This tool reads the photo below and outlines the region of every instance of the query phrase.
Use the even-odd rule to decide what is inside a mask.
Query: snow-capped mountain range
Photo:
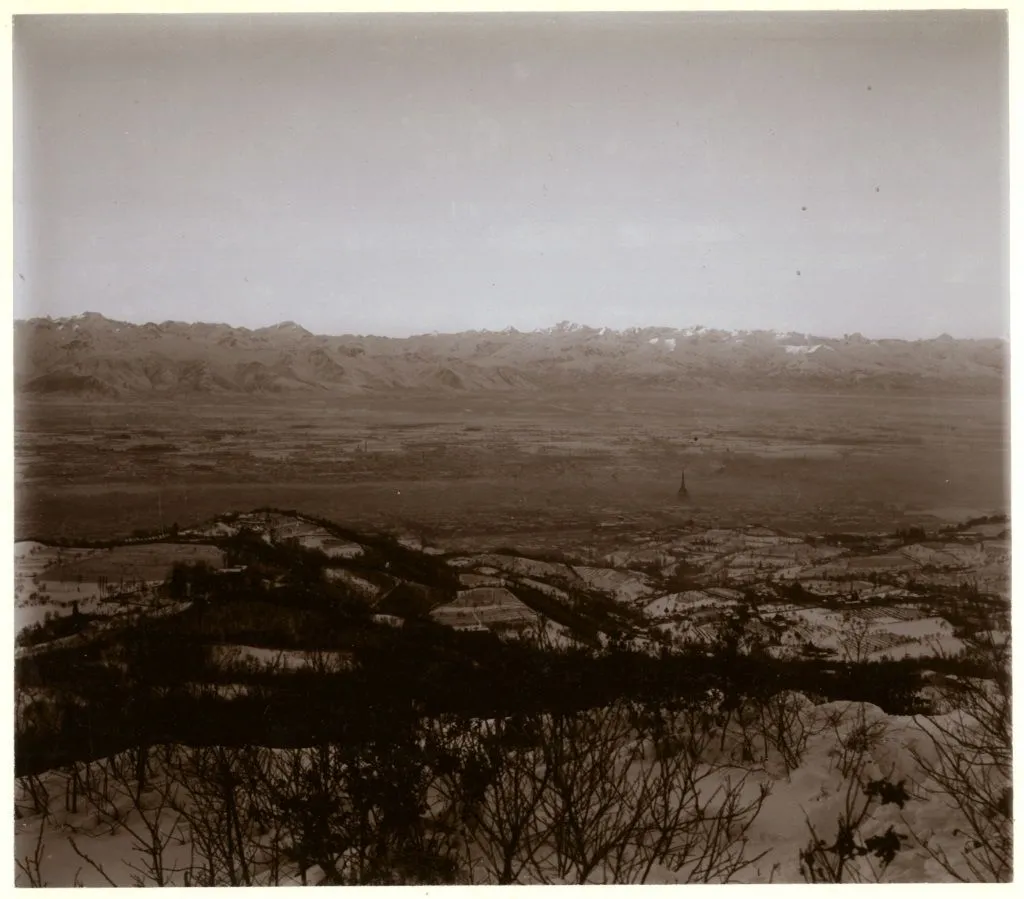
[[[15,321],[15,385],[22,394],[109,398],[149,395],[180,396],[319,392],[346,394],[382,391],[432,391],[535,390],[603,386],[666,388],[701,386],[913,389],[931,387],[960,393],[1003,389],[1009,347],[1003,339],[956,339],[945,335],[929,340],[868,339],[858,334],[834,338],[780,331],[730,331],[707,328],[648,327],[619,330],[562,322],[548,329],[524,332],[513,329],[424,334],[403,338],[314,334],[292,321],[253,330],[221,324],[173,322],[134,324],[88,313],[68,318],[39,318]]]

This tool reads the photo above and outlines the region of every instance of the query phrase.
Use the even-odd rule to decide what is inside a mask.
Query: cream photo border
[[[826,5],[805,2],[691,3],[645,0],[635,3],[568,0],[489,0],[448,0],[379,0],[375,2],[301,2],[291,6],[270,0],[217,0],[213,2],[161,2],[157,0],[11,0],[3,25],[3,116],[8,128],[0,155],[12,164],[2,190],[7,212],[0,227],[0,238],[10,249],[3,257],[0,282],[9,286],[2,294],[13,315],[13,258],[12,55],[13,17],[20,15],[65,14],[192,14],[373,12],[378,13],[425,12],[567,12],[628,11],[753,12],[1007,9],[1005,5],[964,0],[922,0],[900,3],[834,2]],[[1024,108],[1024,94],[1021,90],[1021,57],[1024,2],[1009,3],[1010,198],[1009,272],[1010,298],[1021,281],[1020,255],[1015,253],[1013,223],[1022,220],[1020,162],[1024,157],[1020,115],[1012,112]],[[4,477],[0,540],[14,545],[13,477],[14,400],[13,395],[13,363],[3,367],[0,405],[7,444],[3,457]],[[860,888],[909,898],[911,894],[924,896],[964,895],[976,885],[904,884]],[[10,654],[3,676],[3,721],[13,724],[13,602],[9,600],[7,621],[12,629],[3,643],[3,652]],[[345,888],[378,897],[381,889],[398,889],[409,895],[431,895],[471,890],[474,897],[501,890],[536,891],[541,887],[408,888]],[[14,886],[14,854],[0,851],[0,891]],[[1011,402],[1011,475],[1018,473],[1021,442]],[[5,357],[13,361],[12,328],[0,329],[0,346]],[[608,887],[617,895],[678,889],[674,887]],[[13,553],[3,556],[1,583],[13,584]],[[1014,745],[1015,794],[1022,795],[1020,752]],[[6,845],[14,848],[13,814],[2,819]],[[1011,351],[1010,395],[1024,376],[1013,364]],[[3,758],[13,769],[12,739],[3,740]],[[1011,510],[1021,485],[1019,477],[1011,476]],[[1019,325],[1009,298],[1011,321],[1011,348]],[[754,886],[719,887],[737,895],[758,889]],[[836,888],[777,885],[775,891]],[[1015,868],[1020,871],[1020,838],[1015,840]],[[267,888],[277,896],[303,888]],[[1017,584],[1016,552],[1011,561],[1012,584]],[[1022,613],[1012,612],[1013,627],[1016,631]],[[558,895],[586,888],[562,887]],[[13,799],[13,775],[5,789]],[[1007,884],[987,889],[1012,890],[1012,884]],[[1019,706],[1015,703],[1015,721],[1021,721]],[[1015,653],[1014,674],[1020,672]]]

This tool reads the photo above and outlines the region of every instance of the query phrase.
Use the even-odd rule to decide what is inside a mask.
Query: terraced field
[[[557,562],[497,550],[466,554],[407,536],[390,537],[394,546],[450,571],[448,589],[422,583],[390,562],[376,563],[373,541],[363,543],[325,523],[292,513],[267,512],[232,516],[138,542],[101,548],[20,543],[16,548],[16,579],[20,629],[74,613],[99,620],[163,607],[160,588],[175,565],[200,565],[234,576],[245,568],[227,568],[224,542],[244,531],[272,546],[297,546],[322,555],[326,580],[387,616],[408,605],[444,626],[534,637],[541,620],[554,622],[584,642],[624,633],[639,646],[690,643],[713,642],[738,608],[765,625],[766,651],[785,654],[810,645],[840,656],[851,619],[864,622],[863,651],[871,656],[957,652],[964,645],[942,613],[973,597],[975,610],[996,629],[1008,627],[1009,530],[1006,521],[975,522],[915,540],[889,535],[862,536],[792,535],[762,527],[679,530],[671,539],[632,533],[629,546],[597,558],[566,555]]]

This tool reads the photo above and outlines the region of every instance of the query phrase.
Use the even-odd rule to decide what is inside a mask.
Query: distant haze
[[[999,11],[918,13],[289,16],[18,17],[15,23],[15,316],[66,316],[89,310],[127,321],[222,321],[252,328],[290,319],[315,332],[395,335],[512,326],[526,331],[566,320],[616,328],[638,325],[780,328],[825,335],[861,332],[869,336],[1008,336],[1007,147],[1007,27]]]

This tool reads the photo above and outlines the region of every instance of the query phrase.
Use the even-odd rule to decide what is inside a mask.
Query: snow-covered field
[[[917,640],[912,639],[871,652],[867,655],[868,659],[874,661],[886,656],[893,659],[933,657],[939,655],[953,656],[963,651],[966,645],[962,640],[950,634],[943,635]]]
[[[612,595],[617,601],[632,604],[655,592],[656,587],[647,576],[633,572],[626,572],[612,569],[575,566],[575,573],[591,588]]]
[[[114,609],[106,602],[110,594],[97,583],[84,581],[80,584],[66,584],[41,580],[32,592],[38,592],[35,600],[25,588],[15,590],[15,626],[16,632],[43,621],[48,614],[65,615],[71,611],[76,601],[81,614],[102,614]]]
[[[306,548],[317,549],[325,553],[328,557],[345,559],[358,558],[365,554],[365,549],[361,544],[349,541],[342,541],[324,532],[320,532],[302,536],[299,540],[300,544]]]
[[[728,609],[738,604],[736,599],[719,597],[707,590],[694,590],[661,596],[644,606],[644,613],[654,619],[669,617],[675,615]]]
[[[130,593],[143,595],[165,579],[174,563],[204,561],[215,567],[223,567],[224,551],[214,546],[165,543],[138,544],[101,549],[52,546],[26,541],[15,544],[15,622],[17,631],[43,621],[48,613],[59,616],[68,614],[76,603],[81,614],[113,614],[120,610],[122,603],[110,601],[114,596]]]
[[[517,556],[498,554],[483,554],[475,558],[476,566],[486,566],[508,573],[536,578],[552,578],[562,581],[574,581],[579,579],[572,568],[565,564],[548,562]]]
[[[375,601],[387,594],[387,589],[369,580],[344,569],[327,568],[325,572],[328,579],[342,584],[351,589],[356,593],[368,600]]]
[[[478,573],[460,573],[458,576],[459,583],[467,588],[486,587],[503,587],[506,583],[506,579],[502,577],[498,577],[493,574],[484,573],[484,569],[478,569]]]
[[[429,615],[436,621],[456,628],[477,627],[500,627],[511,624],[527,625],[538,621],[538,615],[505,587],[475,587],[458,592],[454,601],[434,608]]]
[[[517,607],[503,604],[486,606],[462,607],[448,605],[438,607],[431,611],[431,617],[439,623],[458,628],[483,628],[500,627],[515,624],[525,626],[534,622],[539,618],[533,611],[521,605]]]

